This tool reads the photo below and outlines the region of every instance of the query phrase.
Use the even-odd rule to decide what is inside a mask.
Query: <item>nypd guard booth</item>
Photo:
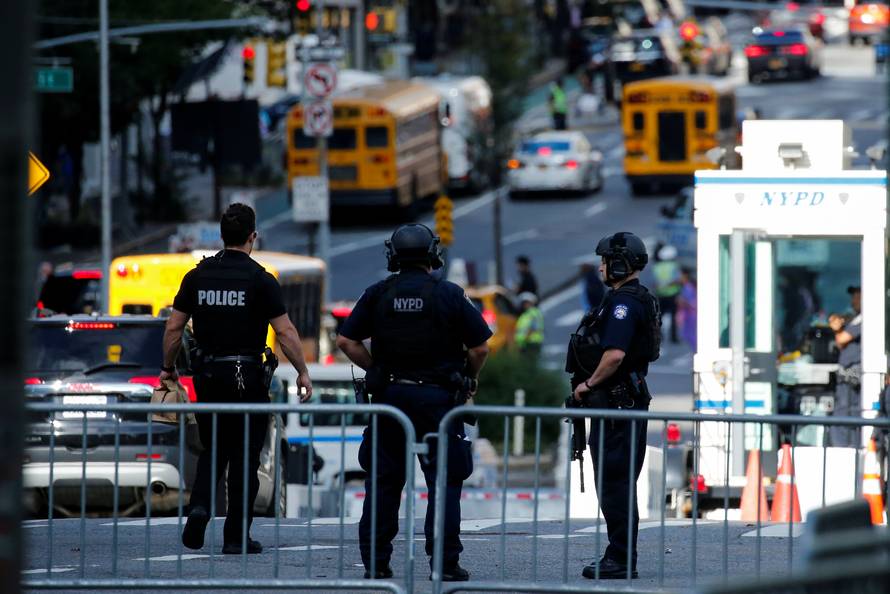
[[[831,349],[831,332],[818,333],[815,329],[826,326],[828,314],[843,312],[849,305],[848,286],[862,286],[862,358],[861,400],[864,417],[874,417],[887,368],[885,333],[885,271],[887,252],[887,172],[851,168],[850,131],[842,121],[806,121],[756,120],[743,123],[742,170],[699,171],[696,175],[694,224],[697,230],[697,349],[693,362],[695,410],[717,416],[732,412],[752,414],[793,413],[830,414],[836,363],[820,359],[816,341]],[[710,494],[722,502],[727,473],[731,496],[737,496],[744,482],[747,453],[762,446],[766,468],[774,464],[780,437],[777,428],[766,425],[735,426],[728,434],[726,423],[703,423],[700,427],[699,473],[703,475]],[[852,498],[862,476],[855,476],[854,448],[823,448],[822,428],[815,425],[800,429],[794,437],[794,463],[803,513],[822,504],[823,487],[827,503]],[[827,460],[827,477],[822,476],[823,452]]]

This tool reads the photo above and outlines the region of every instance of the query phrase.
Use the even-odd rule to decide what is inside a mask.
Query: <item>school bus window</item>
[[[695,111],[695,127],[699,130],[703,130],[707,128],[707,115],[705,111]]]
[[[719,129],[724,130],[732,129],[736,124],[735,117],[735,100],[733,95],[725,95],[719,98],[718,107]]]
[[[145,315],[152,315],[152,306],[149,304],[124,304],[122,307],[122,314]]]
[[[297,128],[294,132],[294,149],[312,149],[316,147],[316,142],[314,138],[307,136],[301,128]]]
[[[336,119],[359,118],[361,114],[360,109],[356,107],[334,107],[334,118]]]
[[[341,128],[335,127],[332,134],[328,140],[328,145],[330,149],[339,149],[343,150],[354,149],[356,148],[356,128]]]
[[[383,126],[371,126],[366,128],[366,146],[369,148],[386,148],[389,144],[388,129]]]
[[[644,114],[640,112],[635,112],[632,115],[633,130],[638,131],[643,131],[645,122]]]

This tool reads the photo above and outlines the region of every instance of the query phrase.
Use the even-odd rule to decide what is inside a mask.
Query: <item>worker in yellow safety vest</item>
[[[537,305],[537,298],[532,292],[523,292],[518,297],[522,308],[522,312],[517,320],[514,337],[514,342],[522,354],[527,355],[535,359],[539,357],[543,346],[544,336],[544,317]]]
[[[568,99],[564,84],[564,79],[560,77],[550,85],[550,90],[549,105],[553,123],[553,129],[558,130],[567,130]]]

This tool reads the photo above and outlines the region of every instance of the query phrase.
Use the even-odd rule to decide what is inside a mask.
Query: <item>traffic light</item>
[[[682,23],[679,30],[681,38],[685,41],[690,42],[694,40],[698,36],[700,32],[699,28],[695,22],[688,20]]]
[[[296,5],[297,11],[302,13],[309,12],[312,8],[310,0],[297,0]]]
[[[285,42],[281,41],[268,41],[267,46],[267,86],[272,87],[281,87],[283,88],[287,86],[287,74],[286,70],[287,60],[287,47]]]
[[[435,230],[441,241],[441,245],[446,246],[450,246],[453,242],[453,220],[452,215],[453,207],[453,203],[447,196],[443,195],[436,200],[434,205],[435,217]]]
[[[373,32],[378,28],[380,20],[379,16],[376,11],[371,11],[366,14],[365,19],[365,28],[369,31]]]
[[[256,53],[254,47],[251,43],[246,43],[243,47],[242,51],[243,67],[243,80],[244,84],[249,84],[254,82],[255,76],[255,69],[254,69]]]

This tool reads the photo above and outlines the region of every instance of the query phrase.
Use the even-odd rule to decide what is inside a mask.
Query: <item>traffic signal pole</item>
[[[31,291],[34,276],[28,210],[31,205],[26,196],[29,147],[33,146],[32,125],[34,97],[31,67],[32,18],[35,2],[3,2],[0,8],[0,49],[8,58],[0,62],[0,113],[0,191],[4,197],[4,216],[0,218],[0,232],[6,244],[0,255],[4,273],[0,279],[0,315],[3,319],[4,339],[0,344],[0,450],[3,454],[0,458],[0,592],[14,594],[20,592],[22,561],[22,468],[24,415],[23,370],[27,339],[24,321],[27,314],[27,304],[35,297]]]

